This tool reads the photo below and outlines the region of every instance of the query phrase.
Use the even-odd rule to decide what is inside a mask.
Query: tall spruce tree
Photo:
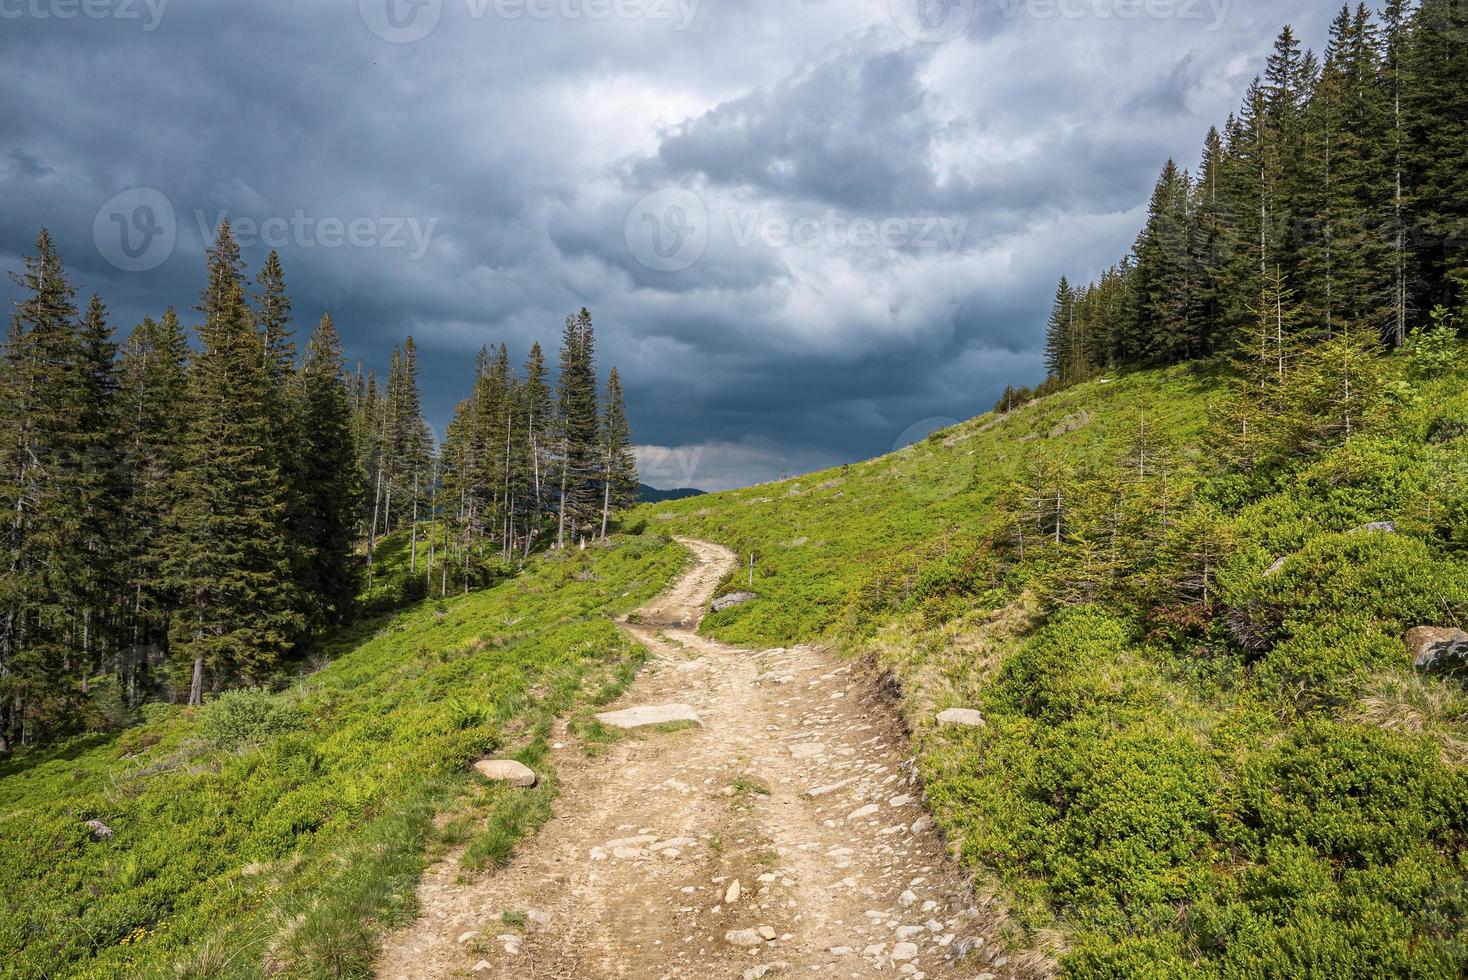
[[[208,281],[200,307],[199,350],[190,368],[188,419],[169,530],[171,542],[164,570],[181,603],[172,625],[171,651],[189,674],[188,703],[200,704],[208,673],[216,690],[234,679],[256,684],[269,677],[304,625],[291,575],[290,544],[285,534],[286,493],[272,436],[278,431],[271,414],[270,382],[263,341],[247,305],[238,246],[226,221],[209,253]]]
[[[557,545],[563,548],[567,543],[567,535],[582,536],[591,522],[599,504],[596,494],[601,468],[597,454],[599,418],[594,358],[594,332],[590,313],[583,308],[577,316],[567,317],[560,354],[560,369],[557,390],[557,419],[559,447],[559,479]]]
[[[119,531],[122,553],[124,653],[119,665],[129,707],[138,703],[149,680],[148,673],[167,654],[168,625],[177,605],[176,595],[165,583],[163,572],[169,540],[167,525],[181,487],[178,478],[185,432],[185,410],[188,394],[188,341],[174,310],[170,308],[159,323],[147,318],[132,331],[123,349],[119,372],[119,442],[123,455],[120,475],[124,491]]]
[[[605,410],[602,422],[602,448],[605,464],[603,472],[603,506],[601,518],[600,539],[606,540],[609,518],[613,511],[628,508],[637,502],[640,485],[631,440],[631,431],[626,414],[624,393],[618,371],[613,367],[608,378]]]
[[[14,311],[4,349],[4,457],[3,490],[7,526],[5,568],[0,583],[0,753],[8,752],[12,743],[32,741],[36,731],[28,724],[31,707],[48,698],[69,697],[75,669],[74,624],[68,604],[75,591],[74,562],[68,561],[82,516],[74,492],[77,473],[76,393],[82,388],[80,347],[72,289],[49,234],[43,229],[36,240],[35,255],[25,259],[24,273],[13,277],[23,296]]]
[[[361,489],[340,338],[330,314],[324,314],[309,342],[300,374],[301,440],[303,515],[301,546],[307,558],[300,583],[307,610],[307,622],[316,629],[342,623],[350,612],[359,587],[353,544]]]

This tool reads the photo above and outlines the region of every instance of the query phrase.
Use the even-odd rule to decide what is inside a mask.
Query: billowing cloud
[[[51,228],[81,288],[99,290],[124,328],[169,304],[191,308],[203,281],[203,247],[221,216],[246,232],[246,257],[256,266],[271,246],[281,250],[302,331],[330,308],[354,357],[380,369],[406,332],[421,345],[426,406],[441,431],[480,344],[506,342],[520,358],[534,339],[553,349],[564,314],[585,305],[597,316],[602,366],[619,365],[652,482],[721,488],[884,452],[932,422],[986,410],[1005,383],[1038,381],[1040,326],[1057,276],[1093,276],[1127,250],[1159,166],[1170,156],[1191,162],[1208,127],[1232,109],[1286,19],[1317,40],[1330,11],[1304,0],[1160,0],[1138,18],[1123,0],[548,0],[361,0],[322,4],[275,0],[110,0],[78,7],[52,0],[0,5],[5,112],[0,115],[0,265],[14,270],[42,224]],[[650,463],[698,454],[690,481]]]

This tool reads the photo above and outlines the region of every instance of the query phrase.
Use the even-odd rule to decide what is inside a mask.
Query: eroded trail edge
[[[778,975],[965,977],[1001,976],[1005,964],[922,806],[902,735],[870,676],[812,646],[749,651],[706,639],[693,632],[715,589],[737,562],[733,552],[708,542],[681,539],[696,561],[674,586],[624,624],[654,655],[649,667],[614,708],[679,703],[694,707],[703,726],[629,736],[588,760],[568,736],[553,760],[563,786],[556,817],[518,849],[509,867],[463,884],[453,861],[433,867],[419,886],[419,921],[389,938],[377,965],[379,977],[709,978]]]

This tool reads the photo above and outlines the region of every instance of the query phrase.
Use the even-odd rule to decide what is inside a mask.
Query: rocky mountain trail
[[[994,942],[994,919],[970,892],[925,811],[896,714],[861,667],[809,646],[751,652],[707,639],[692,630],[737,558],[721,546],[684,539],[696,562],[674,586],[625,624],[655,657],[610,713],[674,706],[696,716],[702,724],[640,733],[614,742],[595,758],[586,758],[571,739],[551,758],[562,787],[554,819],[518,847],[509,865],[464,884],[452,856],[427,872],[419,888],[420,918],[387,939],[375,971],[383,979],[466,976],[565,978],[695,978],[788,975],[994,978],[1009,975],[1007,958]]]

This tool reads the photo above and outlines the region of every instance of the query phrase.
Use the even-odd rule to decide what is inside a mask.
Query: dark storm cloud
[[[1156,172],[1168,156],[1190,162],[1207,128],[1232,109],[1285,19],[1318,40],[1328,11],[1316,4],[1233,0],[1212,20],[1106,17],[1106,0],[959,0],[918,19],[906,0],[640,0],[610,19],[583,0],[526,0],[535,9],[487,0],[441,0],[432,22],[384,18],[387,0],[106,3],[67,19],[59,0],[0,0],[0,265],[14,270],[42,224],[55,234],[80,288],[100,291],[123,328],[169,304],[191,308],[203,282],[203,247],[223,215],[248,231],[246,257],[256,267],[272,245],[282,252],[302,333],[330,308],[353,356],[379,368],[408,331],[421,348],[426,402],[439,429],[464,391],[476,348],[504,341],[520,359],[534,339],[553,349],[565,314],[586,304],[596,313],[601,363],[622,368],[645,460],[683,461],[656,469],[655,482],[726,486],[887,451],[909,434],[986,409],[1006,381],[1037,381],[1039,331],[1057,275],[1094,276],[1130,246]],[[428,29],[419,40],[394,44],[391,23]]]

